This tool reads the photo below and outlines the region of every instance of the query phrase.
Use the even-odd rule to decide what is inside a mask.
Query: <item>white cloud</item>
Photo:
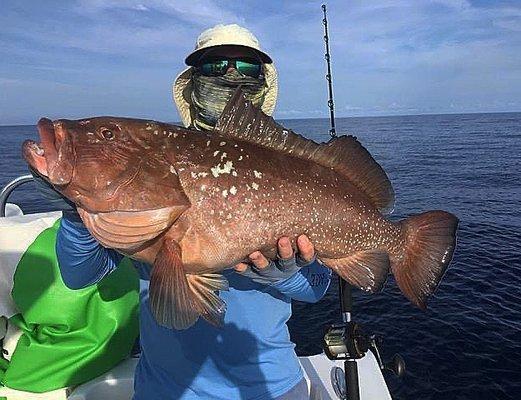
[[[175,16],[189,22],[199,25],[210,25],[225,21],[232,22],[237,22],[242,20],[236,14],[210,0],[80,0],[78,10],[82,12],[95,13],[115,9],[125,9],[145,12],[156,11]]]
[[[251,29],[276,62],[280,78],[277,116],[292,117],[327,116],[322,12],[319,1],[279,2],[268,0],[261,4],[236,0],[175,0],[82,0],[43,16],[35,14],[26,6],[23,22],[1,12],[0,24],[4,38],[0,40],[0,57],[6,61],[0,68],[0,75],[9,80],[34,75],[49,81],[62,79],[66,83],[85,85],[94,98],[104,95],[102,87],[109,85],[113,91],[138,93],[136,105],[132,96],[127,102],[132,113],[146,106],[139,102],[139,96],[160,100],[148,107],[171,110],[170,82],[183,65],[184,57],[192,50],[197,35],[204,29],[217,23],[237,22]],[[355,0],[348,2],[339,0],[327,2],[332,49],[335,102],[338,115],[435,112],[445,110],[498,110],[519,107],[521,80],[521,7],[491,1],[487,7],[479,7],[466,0]],[[115,95],[113,100],[104,98],[104,107],[122,101]],[[33,17],[31,23],[25,21],[26,14]],[[0,80],[2,86],[14,84]]]

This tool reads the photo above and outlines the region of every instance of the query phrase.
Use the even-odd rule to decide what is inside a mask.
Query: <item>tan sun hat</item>
[[[186,126],[191,126],[193,119],[193,112],[191,96],[192,90],[192,82],[193,66],[206,50],[219,46],[241,46],[255,50],[264,63],[263,66],[266,84],[267,88],[261,108],[263,112],[270,116],[273,113],[276,102],[278,89],[277,72],[270,57],[261,50],[259,43],[256,37],[247,29],[235,24],[225,25],[220,24],[201,33],[197,39],[195,49],[185,60],[186,64],[190,66],[182,71],[176,78],[173,85],[173,97],[183,123]]]

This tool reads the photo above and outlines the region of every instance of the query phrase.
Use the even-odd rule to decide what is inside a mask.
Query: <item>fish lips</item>
[[[74,162],[75,156],[73,148],[71,135],[69,134],[63,121],[52,121],[46,118],[41,118],[37,125],[40,138],[40,143],[30,140],[26,140],[23,144],[23,156],[30,166],[43,177],[55,186],[63,186],[67,185],[71,182],[74,171]]]

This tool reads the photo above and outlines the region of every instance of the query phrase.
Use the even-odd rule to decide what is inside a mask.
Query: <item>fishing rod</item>
[[[329,46],[329,40],[328,25],[326,11],[326,5],[323,3],[322,8],[324,16],[323,19],[324,31],[325,53],[325,58],[327,66],[327,70],[326,79],[328,83],[328,91],[329,97],[328,102],[328,106],[330,110],[330,119],[331,127],[329,132],[332,137],[336,137],[335,120],[334,112],[333,89],[332,81],[331,64],[331,60]]]
[[[334,110],[333,89],[331,66],[331,58],[329,46],[329,37],[326,5],[322,3],[324,32],[325,52],[325,57],[327,69],[326,79],[328,83],[328,93],[329,97],[327,102],[330,112],[330,124],[331,126],[329,132],[331,137],[335,139],[336,134]],[[339,276],[339,289],[343,323],[351,321],[352,305],[352,301],[351,286]]]
[[[339,360],[338,347],[343,351],[345,346],[348,351],[346,340],[349,340],[346,336],[352,328],[351,320],[352,308],[352,287],[342,277],[338,276],[339,296],[343,323],[349,325],[341,325],[331,327],[324,337],[326,344],[326,354]],[[326,4],[322,4],[324,33],[325,53],[325,57],[327,68],[327,73],[325,77],[328,84],[328,100],[327,104],[330,112],[330,128],[329,133],[332,138],[336,138],[333,92],[333,87],[331,67],[331,58],[329,44],[329,36]],[[344,371],[345,387],[336,394],[340,397],[351,400],[359,400],[360,396],[359,390],[358,371],[355,355],[345,352]]]
[[[379,348],[382,340],[375,335],[366,335],[359,324],[352,321],[353,300],[352,295],[352,286],[340,276],[338,276],[339,296],[343,323],[330,326],[324,336],[324,351],[331,360],[344,360],[344,371],[338,368],[332,370],[332,382],[335,392],[340,399],[355,400],[360,400],[359,379],[357,361],[365,356],[368,350],[373,353],[381,370],[392,370],[398,377],[403,376],[405,369],[405,364],[400,355],[396,354],[390,363],[383,363]],[[330,134],[331,138],[337,137],[335,124],[331,62],[331,57],[329,45],[329,36],[326,4],[322,4],[323,16],[325,51],[325,58],[327,66],[326,79],[328,83],[328,105],[330,113]]]

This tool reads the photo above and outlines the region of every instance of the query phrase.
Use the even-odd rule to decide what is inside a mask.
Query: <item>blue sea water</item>
[[[425,313],[417,309],[402,296],[391,278],[381,293],[374,295],[354,292],[354,320],[362,324],[367,332],[376,333],[384,338],[383,352],[386,359],[398,352],[405,358],[407,370],[406,377],[399,379],[386,372],[386,378],[394,398],[403,400],[432,399],[478,400],[485,399],[521,399],[521,113],[481,114],[347,118],[337,119],[337,132],[354,134],[384,168],[392,181],[396,194],[396,207],[391,219],[398,220],[412,214],[434,209],[444,209],[459,216],[458,244],[453,261]],[[300,354],[312,354],[320,351],[320,342],[326,325],[340,321],[336,279],[324,299],[313,305],[295,302],[289,330]],[[19,150],[24,139],[37,137],[35,126],[0,126],[0,137],[3,143],[3,155],[0,159],[0,187],[16,176],[28,173]],[[328,141],[328,120],[323,119],[283,120],[284,125],[318,141]],[[45,211],[45,203],[39,200],[30,183],[14,193],[11,200],[21,205],[25,212]]]

